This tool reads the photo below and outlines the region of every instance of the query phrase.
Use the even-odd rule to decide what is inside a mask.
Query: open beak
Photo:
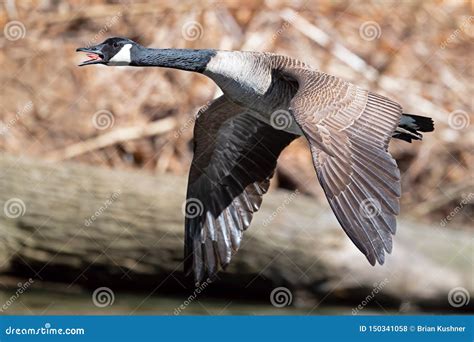
[[[99,48],[95,47],[91,47],[87,48],[80,48],[76,49],[76,52],[85,52],[87,55],[88,59],[82,62],[79,66],[89,65],[94,64],[104,64],[104,59],[103,61],[104,56],[101,52]]]

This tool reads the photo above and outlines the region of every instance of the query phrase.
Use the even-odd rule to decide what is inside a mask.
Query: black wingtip
[[[377,262],[376,258],[371,254],[365,254],[366,257],[369,262],[372,266],[375,266]]]
[[[380,264],[381,266],[384,265],[385,261],[385,255],[386,254],[383,253],[379,254],[377,259],[378,259],[379,266]]]

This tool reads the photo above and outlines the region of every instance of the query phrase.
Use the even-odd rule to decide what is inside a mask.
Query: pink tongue
[[[99,56],[95,54],[90,53],[86,55],[88,56],[88,57],[93,60],[96,60],[100,58]]]

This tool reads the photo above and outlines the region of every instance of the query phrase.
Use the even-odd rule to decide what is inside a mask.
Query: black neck
[[[205,69],[207,64],[215,54],[215,50],[203,50],[181,49],[156,49],[140,47],[136,51],[132,51],[133,57],[130,65],[135,66],[149,66],[173,68],[183,70],[199,72],[203,72]]]

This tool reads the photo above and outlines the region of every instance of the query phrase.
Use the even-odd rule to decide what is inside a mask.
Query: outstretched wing
[[[227,265],[240,245],[243,231],[250,225],[253,213],[259,209],[262,201],[262,195],[268,190],[270,178],[273,174],[279,154],[296,136],[276,129],[254,118],[243,108],[222,96],[216,100],[206,109],[199,112],[194,131],[194,156],[190,170],[185,215],[185,271],[188,275],[193,270],[196,282],[201,282],[206,275],[213,276],[219,268]]]
[[[382,265],[385,259],[385,251],[390,253],[392,249],[392,235],[396,230],[396,216],[399,212],[399,199],[401,191],[399,170],[395,161],[387,150],[389,141],[402,115],[401,106],[385,97],[369,92],[336,77],[304,68],[288,68],[281,71],[298,82],[299,88],[291,102],[290,110],[310,144],[314,165],[319,179],[330,205],[343,229],[353,242],[366,256],[373,266],[377,260]]]

